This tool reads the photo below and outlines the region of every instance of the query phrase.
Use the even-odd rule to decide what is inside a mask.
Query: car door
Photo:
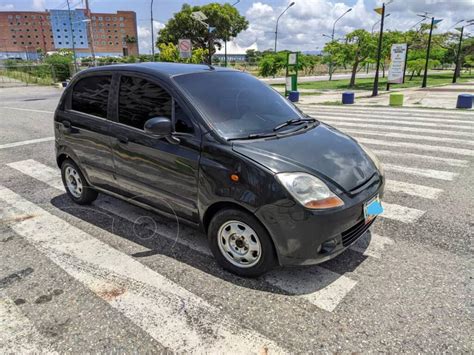
[[[93,186],[110,189],[114,182],[114,167],[111,147],[110,124],[108,117],[108,104],[111,93],[111,83],[112,75],[102,73],[84,77],[75,82],[66,105],[64,113],[58,118],[63,127],[62,131],[64,144],[72,151],[81,169]]]
[[[155,80],[146,77],[135,75],[121,75],[118,84],[115,119],[117,123],[113,125],[112,131],[114,136],[112,144],[115,164],[115,171],[118,182],[129,198],[151,205],[167,213],[196,222],[198,221],[197,197],[198,168],[200,155],[200,141],[199,127],[194,123],[189,111]],[[172,119],[176,131],[172,137],[157,138],[144,132],[144,125],[147,120],[154,117],[167,117]]]

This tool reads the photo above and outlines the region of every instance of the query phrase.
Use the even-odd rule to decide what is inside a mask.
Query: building
[[[138,55],[138,41],[136,15],[134,11],[118,11],[114,13],[88,13],[83,9],[69,10],[49,10],[42,12],[30,12],[4,11],[0,12],[0,59],[15,58],[21,58],[27,60],[37,59],[39,52],[45,53],[52,52],[62,49],[73,49],[73,40],[77,57],[84,57],[91,56],[91,44],[92,42],[96,56],[117,56]]]

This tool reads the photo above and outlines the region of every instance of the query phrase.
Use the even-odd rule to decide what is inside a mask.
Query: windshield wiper
[[[277,131],[281,129],[282,128],[292,125],[297,125],[301,124],[305,122],[313,122],[317,119],[308,117],[309,118],[299,118],[291,119],[287,121],[280,124],[273,128],[273,131]]]
[[[250,134],[246,136],[242,137],[236,137],[227,139],[228,141],[239,140],[255,139],[262,138],[273,137],[277,135],[276,133],[271,132],[269,133],[258,133]]]

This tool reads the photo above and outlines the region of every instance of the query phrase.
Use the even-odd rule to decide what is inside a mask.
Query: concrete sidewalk
[[[458,95],[464,93],[468,93],[474,95],[474,82],[470,82],[457,84],[450,84],[442,86],[423,88],[414,88],[394,89],[390,91],[379,91],[379,96],[375,97],[371,97],[372,91],[355,91],[355,105],[368,106],[374,105],[379,106],[389,106],[389,96],[391,92],[402,92],[404,95],[404,106],[411,107],[439,108],[450,109],[455,109]],[[330,90],[332,91],[320,92],[315,95],[300,95],[300,103],[305,104],[340,103],[342,96],[342,92],[348,90]]]

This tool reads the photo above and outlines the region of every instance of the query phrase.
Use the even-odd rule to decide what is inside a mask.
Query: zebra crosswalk
[[[125,317],[167,349],[174,352],[241,353],[286,353],[289,349],[263,332],[247,324],[240,324],[228,314],[205,297],[185,288],[178,280],[173,280],[160,270],[152,267],[88,232],[88,228],[80,228],[52,210],[55,206],[35,203],[28,191],[17,192],[12,186],[0,186],[0,206],[0,221],[26,240],[74,280],[83,285],[112,309]],[[424,203],[407,205],[400,196],[411,196],[416,201],[433,201],[439,199],[447,189],[444,184],[453,183],[468,166],[474,151],[468,148],[474,136],[474,127],[466,114],[457,115],[419,110],[317,106],[301,106],[306,112],[348,133],[355,132],[355,139],[371,148],[381,159],[387,173],[386,187],[387,195],[383,202],[384,212],[380,219],[403,228],[419,221],[430,212]],[[324,312],[337,312],[338,307],[360,286],[358,275],[341,272],[325,264],[305,268],[275,270],[261,277],[258,282],[279,290],[291,302],[296,299]],[[154,237],[165,239],[207,257],[212,256],[205,237],[195,230],[179,225],[179,229],[162,222],[152,213],[111,197],[102,196],[89,208],[93,211],[101,211],[151,232]],[[35,328],[7,296],[0,293],[0,321],[9,323],[10,327],[0,334],[0,340],[7,344],[6,350],[15,348],[29,352],[51,352],[51,348],[41,340]],[[29,179],[49,189],[47,193],[52,199],[65,193],[58,168],[38,161],[34,158],[9,162],[5,165],[23,181]],[[362,255],[371,262],[380,263],[387,254],[396,247],[396,236],[379,234],[376,221],[374,232],[368,234],[351,247],[351,253]],[[19,347],[19,340],[26,331],[32,341]],[[176,260],[177,268],[190,267]],[[410,123],[431,125],[423,129]],[[398,119],[401,112],[411,119]],[[258,296],[266,301],[267,294],[263,292]],[[224,282],[217,278],[211,282]],[[81,225],[90,223],[80,220]]]

